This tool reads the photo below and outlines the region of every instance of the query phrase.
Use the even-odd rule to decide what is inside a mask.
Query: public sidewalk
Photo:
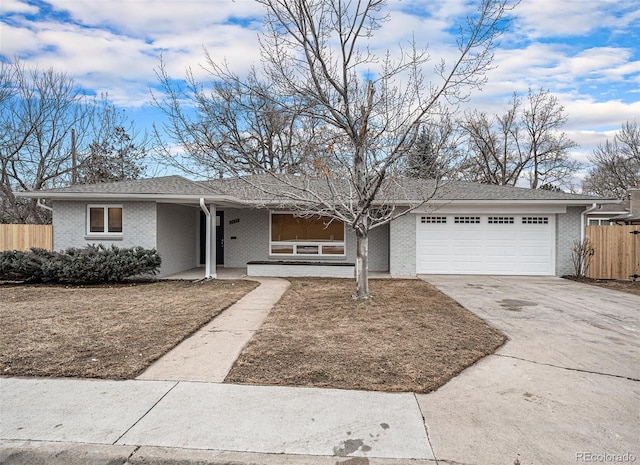
[[[377,463],[406,463],[407,459],[417,459],[419,464],[433,458],[418,403],[412,393],[387,393],[308,388],[249,386],[209,383],[130,380],[124,381],[0,378],[2,420],[0,426],[0,463],[32,464],[83,463],[175,463],[189,451],[200,451],[196,462],[189,460],[180,463],[327,463],[336,464],[343,456],[396,459]],[[78,461],[57,461],[56,446],[68,455],[75,456]],[[89,453],[100,454],[107,462],[86,460]],[[150,460],[153,453],[158,454],[158,446],[166,462]],[[39,452],[44,454],[45,461],[34,460]],[[258,459],[241,453],[261,454]],[[375,461],[349,463],[376,463]]]

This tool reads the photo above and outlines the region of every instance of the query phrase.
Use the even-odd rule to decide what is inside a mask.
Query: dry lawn
[[[82,377],[122,379],[135,377],[154,361],[205,324],[256,286],[256,282],[216,280],[202,283],[170,281],[116,285],[88,286],[32,285],[0,285],[0,375],[12,375]]]
[[[370,287],[374,298],[368,302],[353,301],[350,297],[354,288],[353,280],[310,279],[293,279],[289,290],[268,316],[265,323],[240,356],[224,382],[275,385],[289,385],[389,391],[410,391],[424,393],[437,389],[465,368],[504,344],[505,336],[424,281],[416,280],[370,280]]]

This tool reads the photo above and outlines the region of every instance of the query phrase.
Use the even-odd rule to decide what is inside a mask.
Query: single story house
[[[53,210],[54,250],[100,243],[125,247],[139,246],[157,249],[162,259],[160,277],[203,266],[207,277],[215,277],[216,266],[247,267],[247,275],[281,275],[352,276],[356,253],[355,233],[339,221],[328,223],[311,218],[301,218],[280,206],[277,200],[256,202],[261,194],[236,178],[195,182],[176,175],[164,177],[15,193],[19,196],[46,199]],[[418,274],[562,275],[574,273],[570,251],[574,242],[584,237],[587,211],[612,200],[559,192],[450,181],[441,186],[431,200],[413,211],[371,231],[369,238],[369,271],[388,273],[393,276],[414,276]],[[430,181],[407,178],[405,185],[408,196]],[[397,209],[415,205],[416,201],[406,196],[394,202]]]

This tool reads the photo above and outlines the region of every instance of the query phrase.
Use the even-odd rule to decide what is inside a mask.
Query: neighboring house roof
[[[633,222],[640,222],[640,212],[631,213],[629,212],[624,214],[616,216],[609,218],[610,221],[620,222],[624,222],[628,224],[630,224]]]
[[[337,199],[350,197],[349,183],[342,180],[322,178],[306,178],[291,175],[286,178],[291,187],[281,183],[269,175],[255,175],[244,178],[215,179],[206,181],[191,181],[180,176],[171,176],[107,183],[80,185],[36,191],[16,192],[16,196],[58,200],[129,199],[154,199],[171,201],[205,199],[210,202],[219,202],[233,204],[282,203],[282,198],[307,200],[311,198],[300,196],[299,189],[309,182],[315,191],[334,195]],[[414,178],[403,178],[398,181],[391,181],[383,186],[381,198],[398,205],[414,203],[426,199],[436,203],[454,201],[464,203],[492,202],[521,203],[539,202],[572,205],[586,205],[613,201],[592,196],[544,190],[492,185],[457,181],[448,181],[438,184],[434,181]]]
[[[622,200],[619,200],[618,203],[603,203],[598,205],[597,209],[588,212],[588,215],[618,215],[623,214],[628,212],[626,210]]]

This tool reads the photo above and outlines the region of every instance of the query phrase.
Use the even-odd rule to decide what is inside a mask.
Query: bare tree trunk
[[[364,225],[359,225],[363,227],[356,228],[356,247],[357,249],[355,275],[356,273],[356,292],[353,297],[355,299],[370,299],[368,281],[368,230]]]

